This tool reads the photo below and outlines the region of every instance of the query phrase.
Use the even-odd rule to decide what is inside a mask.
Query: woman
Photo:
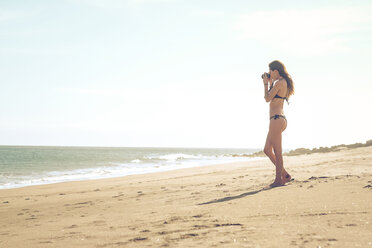
[[[269,130],[266,141],[264,152],[276,167],[276,176],[274,182],[270,185],[274,187],[282,186],[291,180],[291,177],[284,168],[283,164],[282,147],[282,132],[287,128],[287,121],[283,112],[283,104],[285,99],[288,103],[288,99],[294,92],[294,87],[292,79],[288,73],[283,63],[276,60],[269,64],[270,73],[265,73],[262,75],[264,86],[265,100],[270,103],[270,121]]]

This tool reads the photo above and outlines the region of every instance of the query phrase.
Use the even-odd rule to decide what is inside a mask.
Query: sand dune
[[[110,179],[63,183],[4,190],[0,190],[0,247],[257,247],[372,247],[372,146],[352,149],[345,149],[334,152],[284,157],[285,165],[295,180],[282,187],[274,188],[267,187],[274,178],[274,166],[267,160],[244,162],[200,167],[196,168]]]

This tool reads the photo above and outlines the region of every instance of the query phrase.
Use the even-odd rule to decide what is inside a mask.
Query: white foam
[[[171,161],[175,161],[185,159],[199,159],[208,158],[206,157],[201,155],[197,155],[178,153],[170,153],[172,154],[162,155],[152,155],[145,157],[148,159],[157,159]]]

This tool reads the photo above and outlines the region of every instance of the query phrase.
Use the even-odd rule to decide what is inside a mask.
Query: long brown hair
[[[285,97],[289,98],[292,95],[294,94],[294,85],[293,81],[291,77],[288,73],[283,63],[277,60],[273,61],[269,64],[269,68],[273,71],[276,70],[278,70],[280,76],[281,76],[286,80],[287,84],[287,96]]]

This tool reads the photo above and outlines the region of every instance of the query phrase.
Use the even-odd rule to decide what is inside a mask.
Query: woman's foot
[[[278,187],[286,185],[284,184],[286,183],[281,180],[277,180],[277,178],[271,185],[270,183],[270,187],[275,188],[273,187]]]
[[[285,183],[289,182],[293,179],[292,178],[287,172],[283,177],[284,184]]]

